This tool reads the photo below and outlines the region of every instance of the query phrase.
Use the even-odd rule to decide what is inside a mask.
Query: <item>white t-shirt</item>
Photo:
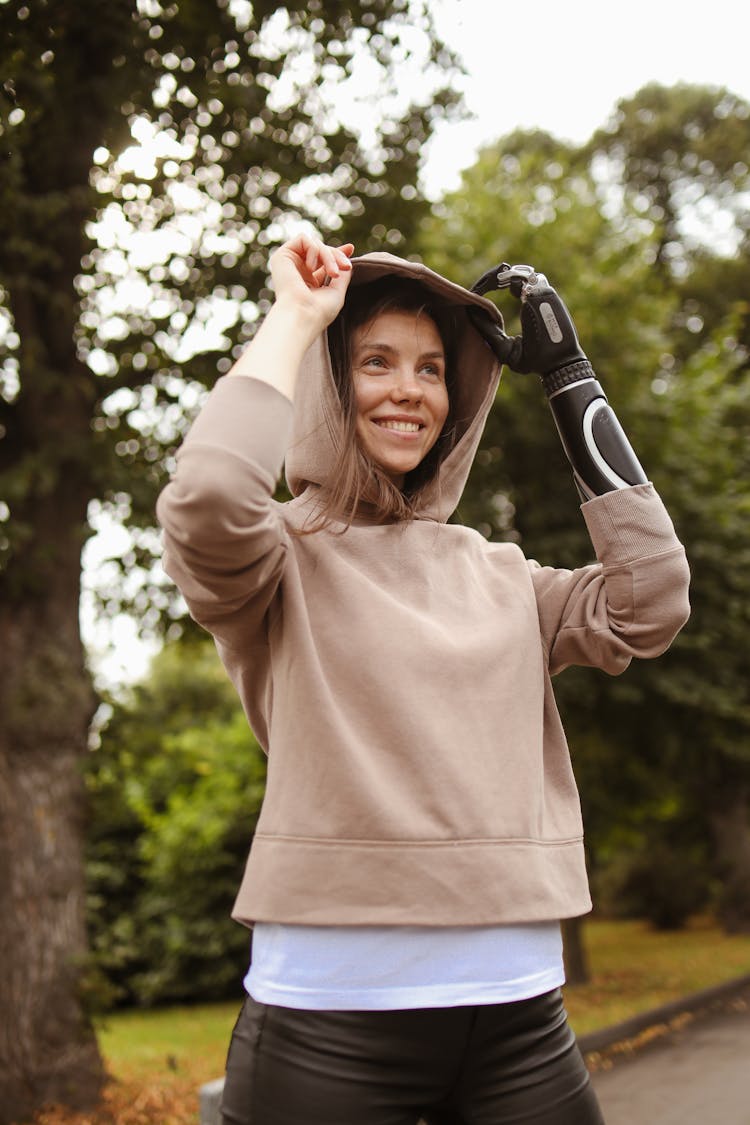
[[[244,982],[247,992],[260,1003],[311,1010],[374,1010],[443,1007],[511,1002],[536,996],[564,984],[561,931],[556,921],[519,925],[467,927],[332,927],[255,923],[253,940],[252,963]]]

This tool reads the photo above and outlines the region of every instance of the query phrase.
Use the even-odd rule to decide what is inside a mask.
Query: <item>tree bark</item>
[[[73,461],[59,467],[52,487],[36,489],[12,505],[24,530],[9,563],[0,573],[0,951],[0,1125],[27,1120],[49,1102],[86,1110],[97,1102],[106,1076],[83,997],[87,962],[84,856],[85,816],[84,759],[88,749],[88,730],[96,703],[79,633],[80,565],[90,485]],[[57,418],[62,437],[77,428],[70,405],[63,401],[45,413]],[[36,412],[26,402],[30,419]]]
[[[563,920],[562,925],[564,964],[567,985],[579,985],[587,983],[590,977],[587,952],[583,938],[583,918],[578,917]]]
[[[750,785],[744,779],[722,788],[713,800],[710,816],[718,872],[722,886],[718,906],[719,919],[727,932],[750,933]]]
[[[28,1119],[45,1103],[59,1102],[79,1109],[95,1104],[105,1077],[93,1030],[84,1009],[80,983],[86,968],[83,757],[87,750],[87,734],[95,700],[86,668],[78,627],[81,512],[66,511],[59,492],[49,498],[45,540],[50,563],[44,585],[25,589],[23,597],[4,598],[0,610],[0,945],[0,1125]]]
[[[104,74],[114,72],[105,51],[94,50],[85,63],[80,32],[94,26],[78,4],[57,7],[70,25],[55,44],[62,86],[41,89],[40,126],[19,158],[14,229],[0,252],[6,301],[18,336],[19,392],[8,401],[1,471],[9,509],[8,534],[0,560],[0,1125],[29,1120],[47,1102],[85,1110],[97,1102],[106,1076],[83,996],[87,963],[84,856],[85,802],[83,771],[90,722],[96,704],[80,638],[79,619],[81,551],[88,533],[87,508],[96,491],[96,453],[91,422],[99,390],[77,347],[79,301],[75,281],[90,245],[84,224],[97,210],[89,182],[91,155],[101,137],[104,118],[120,111],[117,99],[110,105]],[[82,112],[81,82],[88,73],[97,88]],[[130,25],[130,5],[118,5],[117,19]],[[34,27],[44,37],[48,23],[43,15]]]

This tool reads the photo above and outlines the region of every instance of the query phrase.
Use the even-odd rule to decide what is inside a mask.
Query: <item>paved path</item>
[[[750,989],[723,1005],[722,1010],[702,1015],[641,1048],[629,1057],[620,1056],[611,1069],[596,1070],[592,1077],[607,1125],[750,1125]]]

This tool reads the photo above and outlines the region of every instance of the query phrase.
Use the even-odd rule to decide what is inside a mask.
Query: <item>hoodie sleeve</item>
[[[178,586],[195,621],[229,645],[239,625],[246,643],[251,642],[251,631],[261,625],[283,573],[289,537],[272,496],[281,471],[294,409],[287,398],[267,384],[247,376],[227,376],[218,381],[178,452],[176,471],[157,501],[157,516],[164,532],[164,569]]]
[[[689,571],[683,547],[677,538],[670,518],[652,485],[645,484],[610,492],[581,505],[599,563],[570,571],[529,564],[537,602],[542,639],[548,654],[551,675],[573,664],[599,667],[613,675],[625,670],[633,657],[650,658],[663,653],[688,619]]]

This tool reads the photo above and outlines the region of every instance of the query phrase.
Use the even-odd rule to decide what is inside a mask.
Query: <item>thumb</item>
[[[512,366],[510,361],[512,357],[519,356],[522,346],[520,337],[514,338],[508,336],[497,322],[490,315],[485,309],[468,306],[467,311],[470,319],[479,333],[501,364]]]

